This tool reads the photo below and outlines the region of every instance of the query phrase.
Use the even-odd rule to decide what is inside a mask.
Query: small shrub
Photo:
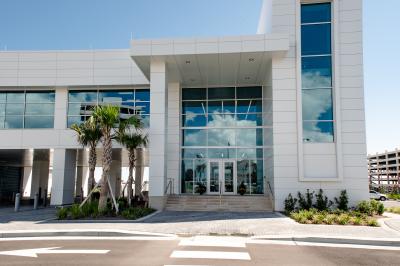
[[[56,212],[57,219],[62,220],[66,219],[68,215],[68,208],[60,207],[62,208],[57,209],[57,214]]]
[[[93,200],[89,202],[86,202],[81,208],[81,212],[83,217],[90,217],[95,218],[97,217],[99,213],[98,212],[98,202],[97,200]]]
[[[323,190],[321,188],[318,193],[316,195],[316,203],[314,206],[317,210],[322,211],[328,210],[329,208],[333,203],[334,202],[329,201],[327,197],[323,194]]]
[[[315,224],[323,224],[326,216],[326,214],[322,213],[318,213],[314,215],[312,219],[312,223]]]
[[[324,219],[324,223],[330,225],[334,223],[335,221],[336,215],[334,214],[327,214]]]
[[[370,226],[374,227],[378,227],[379,225],[376,219],[374,218],[370,218],[368,219],[367,220],[367,225]]]
[[[373,208],[371,206],[370,202],[366,201],[362,201],[358,203],[356,209],[358,212],[366,214],[370,216],[373,215]]]
[[[151,208],[136,207],[132,207],[123,211],[121,214],[124,218],[134,220],[148,215],[155,211],[155,210]]]
[[[71,206],[70,210],[71,218],[74,219],[78,219],[82,217],[83,217],[80,207],[78,204],[75,204]]]
[[[297,199],[292,197],[291,193],[290,192],[287,198],[286,198],[284,202],[285,208],[285,212],[288,214],[294,211],[296,207]]]
[[[128,209],[128,202],[127,198],[123,197],[121,197],[117,199],[117,203],[120,211],[122,211],[126,209],[127,207]]]
[[[348,197],[347,192],[346,190],[342,190],[340,194],[339,198],[334,198],[336,205],[337,203],[337,208],[340,210],[347,211],[348,209]]]
[[[363,219],[360,217],[352,217],[350,221],[353,225],[362,225],[363,223]]]
[[[376,212],[378,215],[382,215],[384,213],[385,209],[384,204],[380,202],[378,202]]]
[[[350,221],[350,216],[347,214],[342,214],[338,216],[337,219],[337,223],[341,225],[347,225]]]
[[[302,224],[306,224],[308,221],[308,220],[303,213],[297,212],[293,213],[290,214],[292,215],[290,215],[292,219],[293,219],[297,222]]]
[[[300,192],[298,192],[298,196],[299,200],[298,200],[300,208],[301,209],[306,210],[310,210],[308,209],[312,208],[313,204],[314,191],[312,192],[308,191],[310,190],[308,188],[304,197]]]

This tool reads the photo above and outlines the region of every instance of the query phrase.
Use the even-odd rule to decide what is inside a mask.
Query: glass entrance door
[[[208,185],[207,192],[210,194],[236,194],[236,165],[235,167],[236,162],[233,160],[209,160],[209,179],[207,183]]]

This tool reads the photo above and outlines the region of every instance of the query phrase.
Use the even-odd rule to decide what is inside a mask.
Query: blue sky
[[[1,0],[0,15],[0,50],[6,49],[11,50],[76,49],[128,48],[131,34],[136,38],[180,37],[249,34],[256,32],[262,0],[64,0]],[[367,134],[368,152],[372,153],[389,149],[400,148],[400,117],[399,113],[400,87],[397,79],[400,74],[400,55],[399,51],[400,37],[400,0],[364,0],[364,49]]]

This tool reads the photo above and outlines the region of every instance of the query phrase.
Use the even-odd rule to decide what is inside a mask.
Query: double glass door
[[[236,161],[232,160],[210,160],[208,170],[209,168],[207,192],[209,194],[236,194],[236,165]]]

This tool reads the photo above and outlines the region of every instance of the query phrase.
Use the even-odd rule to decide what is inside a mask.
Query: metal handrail
[[[269,189],[271,193],[272,199],[274,199],[274,195],[271,185],[269,181],[266,181]]]
[[[173,189],[174,191],[173,184],[173,180],[175,179],[171,178],[168,178],[168,182],[164,192],[164,194],[167,194],[169,188],[170,192],[169,194],[171,195],[174,194],[173,191],[174,193]]]

